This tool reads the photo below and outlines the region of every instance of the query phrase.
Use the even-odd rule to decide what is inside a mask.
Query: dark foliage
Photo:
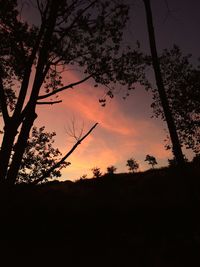
[[[160,57],[160,61],[163,79],[167,96],[170,106],[176,125],[176,126],[181,143],[187,148],[191,148],[195,153],[199,153],[200,147],[200,102],[200,73],[199,66],[195,67],[190,61],[191,55],[183,55],[183,54],[178,46],[174,46],[171,50],[165,49]],[[158,94],[157,89],[153,89],[154,99],[152,106],[156,117],[160,116],[164,119],[163,109],[162,109]],[[166,148],[171,148],[171,143],[168,137]]]
[[[48,170],[59,161],[62,155],[59,149],[53,147],[55,132],[50,133],[45,131],[45,126],[39,128],[33,127],[31,135],[28,141],[27,145],[22,161],[17,179],[17,182],[20,183],[22,182],[31,183],[44,175],[44,173]],[[53,170],[49,175],[49,176],[44,178],[41,182],[45,182],[50,178],[55,178],[61,176],[61,169],[70,165],[70,162],[63,162],[58,169]]]

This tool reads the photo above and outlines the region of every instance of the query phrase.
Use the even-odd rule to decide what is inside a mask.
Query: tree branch
[[[71,127],[68,127],[68,129],[66,129],[67,136],[68,135],[73,138],[77,141],[81,139],[83,135],[84,125],[84,121],[82,124],[81,131],[80,129],[78,136],[76,133],[75,120],[74,116],[71,120]]]
[[[55,101],[43,102],[36,102],[36,104],[41,105],[51,105],[55,104],[60,103],[63,101],[61,100],[57,100],[59,101]]]
[[[37,6],[40,13],[41,19],[41,21],[45,21],[46,19],[47,12],[49,7],[49,1],[47,2],[45,8],[43,6],[44,10],[42,10],[42,6],[40,4],[39,0],[37,0]]]
[[[5,125],[8,122],[9,118],[9,116],[7,106],[5,93],[4,91],[2,79],[0,77],[0,104],[1,108],[4,121]]]
[[[90,130],[79,140],[78,140],[68,153],[58,162],[55,164],[48,170],[44,173],[42,177],[39,178],[33,182],[32,183],[32,184],[36,184],[35,185],[42,181],[50,175],[50,173],[60,166],[73,152],[81,143],[94,129],[98,124],[99,123],[95,123],[91,129],[90,127]]]
[[[43,99],[44,99],[53,95],[57,94],[57,93],[67,89],[72,88],[75,86],[80,84],[86,81],[93,76],[91,75],[88,76],[81,80],[77,82],[72,83],[63,87],[57,89],[45,95],[38,96],[38,100]]]
[[[63,40],[64,37],[66,32],[68,32],[72,29],[75,24],[83,14],[97,2],[97,0],[95,0],[93,1],[81,11],[79,15],[75,17],[75,18],[70,25],[66,28],[58,41],[59,41],[59,42]]]

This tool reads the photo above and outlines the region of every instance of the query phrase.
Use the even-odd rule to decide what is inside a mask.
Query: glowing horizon
[[[172,157],[170,152],[164,149],[164,141],[165,134],[161,123],[150,118],[152,113],[150,106],[151,100],[151,96],[141,87],[135,89],[127,100],[123,100],[121,95],[116,96],[103,107],[98,103],[98,99],[103,95],[105,89],[101,87],[94,88],[92,82],[87,82],[73,89],[70,89],[60,94],[59,99],[63,99],[62,103],[49,107],[44,106],[37,109],[38,115],[38,122],[36,121],[36,126],[41,126],[46,124],[46,129],[57,133],[55,146],[57,145],[63,155],[68,151],[75,141],[70,138],[67,134],[67,129],[70,125],[72,119],[74,117],[78,132],[82,126],[83,121],[85,133],[95,122],[100,123],[97,127],[83,142],[68,159],[72,164],[62,171],[62,176],[61,180],[69,179],[74,180],[85,174],[92,177],[91,168],[96,166],[101,168],[102,172],[105,173],[108,166],[114,164],[117,168],[117,172],[123,172],[128,171],[126,164],[127,159],[131,157],[135,158],[139,163],[141,171],[150,167],[144,161],[146,154],[151,154],[155,156],[160,166],[167,165],[167,159]],[[68,82],[75,81],[79,79],[74,73],[68,73],[67,78]]]

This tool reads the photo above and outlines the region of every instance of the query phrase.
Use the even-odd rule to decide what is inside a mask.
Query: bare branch
[[[38,96],[38,100],[47,98],[53,95],[57,94],[57,93],[67,89],[72,88],[75,86],[80,84],[86,81],[92,77],[92,75],[90,75],[81,80],[77,82],[72,83],[70,84],[57,89],[45,95]]]
[[[36,102],[36,104],[41,105],[51,105],[55,104],[60,103],[63,101],[61,100],[57,100],[59,101],[55,101],[43,102]]]
[[[39,0],[37,0],[37,6],[41,16],[41,18],[43,13],[42,10],[42,6],[41,8]]]
[[[59,167],[73,152],[81,143],[94,129],[98,124],[99,123],[95,123],[91,129],[90,127],[90,129],[81,139],[76,142],[76,143],[71,149],[60,161],[55,164],[48,170],[43,174],[43,176],[34,181],[32,184],[38,184],[38,183],[43,181],[45,178],[49,177],[50,173]]]
[[[71,127],[68,126],[68,128],[66,130],[67,135],[73,138],[77,141],[81,139],[83,135],[84,126],[84,122],[83,120],[81,128],[78,134],[77,132],[75,122],[76,122],[74,116],[71,120]]]
[[[164,0],[164,1],[167,11],[165,18],[163,19],[163,23],[165,23],[168,19],[168,18],[172,17],[170,18],[176,21],[176,22],[180,23],[179,19],[176,19],[178,18],[171,13],[177,12],[175,10],[171,10],[170,6],[169,5],[168,0]]]
[[[43,4],[38,1],[40,0],[37,0],[37,6],[40,13],[41,19],[43,21],[47,20],[46,19],[47,12],[49,7],[50,2],[49,4],[49,0],[46,4],[44,8]]]
[[[2,79],[0,77],[0,104],[1,108],[4,121],[5,125],[8,122],[9,118],[9,116],[6,102],[6,98],[4,90],[3,85]]]
[[[80,140],[82,137],[84,129],[84,121],[83,121],[81,129],[77,138],[77,140]]]

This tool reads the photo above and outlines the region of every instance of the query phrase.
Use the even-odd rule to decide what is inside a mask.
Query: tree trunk
[[[11,119],[10,122],[5,126],[3,139],[0,152],[0,171],[1,169],[0,176],[0,182],[4,182],[6,178],[8,169],[9,163],[11,157],[14,141],[17,134],[17,127],[13,122]]]
[[[185,162],[181,147],[178,136],[174,120],[170,109],[169,104],[165,90],[161,72],[160,67],[157,51],[153,22],[152,13],[150,2],[150,0],[143,0],[145,7],[147,23],[148,29],[150,46],[152,59],[153,66],[159,95],[163,109],[165,117],[169,131],[173,149],[173,152],[177,162],[178,167],[183,167],[185,164]]]
[[[25,119],[24,119],[17,142],[15,146],[15,149],[14,154],[12,160],[12,162],[8,171],[6,182],[10,185],[13,185],[16,181],[17,177],[20,167],[22,159],[27,143],[28,137],[29,139],[29,134],[34,122],[37,117],[37,115],[34,110],[30,112],[28,112]]]

